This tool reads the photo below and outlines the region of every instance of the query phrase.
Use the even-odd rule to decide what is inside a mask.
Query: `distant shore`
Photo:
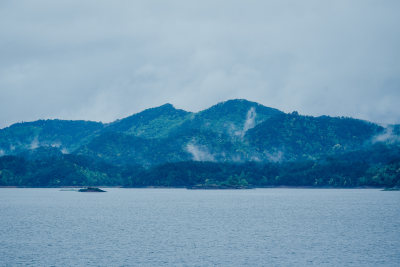
[[[369,186],[357,187],[329,187],[325,186],[321,187],[311,186],[275,186],[253,187],[209,187],[198,187],[188,186],[176,187],[156,186],[136,187],[114,186],[94,186],[100,188],[110,188],[133,189],[178,189],[201,190],[240,190],[263,189],[389,189],[385,187],[373,187]],[[53,186],[49,187],[43,186],[36,187],[24,186],[0,186],[0,188],[20,188],[18,189],[25,188],[49,189],[56,188],[54,189],[60,188],[58,189],[65,188],[84,188],[88,186]]]

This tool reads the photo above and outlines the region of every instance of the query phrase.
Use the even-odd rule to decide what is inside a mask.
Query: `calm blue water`
[[[384,192],[377,190],[292,189],[214,190],[156,189],[107,189],[108,193],[82,193],[52,189],[0,189],[0,266],[222,266],[400,266],[400,192]]]

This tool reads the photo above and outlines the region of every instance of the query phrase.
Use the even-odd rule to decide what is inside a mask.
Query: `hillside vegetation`
[[[196,113],[176,109],[170,104],[152,108],[108,124],[86,121],[44,120],[15,124],[0,130],[0,186],[118,185],[125,186],[190,186],[198,184],[209,185],[279,186],[280,185],[349,187],[360,186],[399,186],[400,166],[400,125],[381,126],[370,122],[351,118],[323,116],[319,117],[303,116],[295,112],[289,114],[245,100],[230,100]]]

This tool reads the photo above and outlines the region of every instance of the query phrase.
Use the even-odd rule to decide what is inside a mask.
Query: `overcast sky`
[[[0,5],[0,128],[16,122],[50,118],[83,119],[107,122],[168,102],[189,111],[197,111],[228,99],[244,98],[288,112],[296,110],[301,114],[316,115],[350,116],[383,123],[400,123],[400,1],[381,0],[289,1],[179,0],[139,1],[25,0],[1,0]]]

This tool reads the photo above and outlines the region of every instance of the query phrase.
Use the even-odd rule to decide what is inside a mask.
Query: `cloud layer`
[[[383,123],[400,123],[400,17],[400,1],[344,1],[237,1],[233,0],[209,1],[83,1],[67,0],[9,1],[0,2],[0,128],[19,121],[27,121],[46,118],[82,119],[109,121],[155,106],[169,102],[180,108],[196,111],[230,98],[244,98],[286,111],[298,110],[301,114],[351,116]]]

